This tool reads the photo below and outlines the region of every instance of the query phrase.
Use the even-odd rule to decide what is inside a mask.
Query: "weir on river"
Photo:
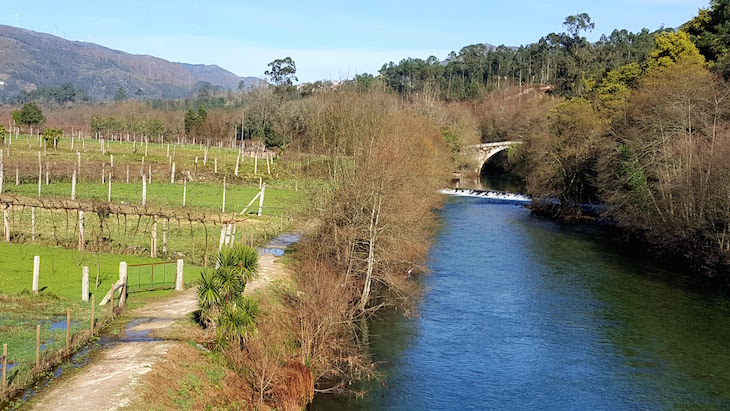
[[[484,198],[449,197],[442,212],[443,225],[430,251],[429,266],[432,274],[421,277],[426,289],[417,318],[406,318],[396,311],[370,325],[372,356],[382,363],[383,378],[367,385],[371,392],[362,399],[345,399],[328,396],[317,396],[312,410],[354,409],[359,410],[604,409],[730,409],[730,299],[726,294],[678,272],[669,271],[615,246],[598,229],[586,226],[562,226],[530,214],[522,205]]]

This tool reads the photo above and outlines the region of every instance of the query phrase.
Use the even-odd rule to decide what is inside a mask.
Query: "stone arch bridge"
[[[475,170],[476,173],[480,173],[485,163],[489,161],[489,159],[498,153],[505,150],[514,145],[522,144],[522,141],[505,141],[503,142],[495,142],[466,146],[462,149],[464,154],[472,156],[476,161],[477,166]]]

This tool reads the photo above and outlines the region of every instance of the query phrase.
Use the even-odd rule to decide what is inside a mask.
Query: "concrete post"
[[[187,185],[187,178],[185,178],[184,181],[184,188],[182,205],[183,209],[186,205],[186,201]]]
[[[32,237],[32,241],[35,242],[36,236],[36,224],[35,211],[35,207],[31,207],[31,227]]]
[[[82,301],[84,302],[88,302],[89,300],[89,267],[87,266],[83,266],[82,269]]]
[[[171,184],[174,184],[175,180],[175,162],[172,162],[171,175]]]
[[[175,290],[178,291],[183,291],[183,281],[184,267],[184,263],[182,259],[177,259],[176,275]]]
[[[120,282],[125,283],[127,282],[128,266],[127,262],[122,261],[124,262],[120,262],[119,267],[119,278]]]
[[[72,188],[71,199],[74,200],[75,200],[76,196],[76,183],[77,179],[76,170],[74,170],[72,176]]]
[[[222,208],[222,212],[225,213],[226,192],[226,177],[224,174],[223,185],[223,189]]]
[[[126,262],[120,262],[119,269],[119,280],[122,285],[120,292],[120,296],[119,305],[120,308],[125,308],[126,303],[127,285],[127,274],[128,266]],[[112,306],[113,308],[113,303]]]
[[[32,290],[34,294],[37,294],[39,289],[39,284],[40,262],[40,256],[34,256],[33,273],[32,286]]]
[[[147,180],[145,175],[143,173],[142,178],[142,206],[145,206],[146,204],[147,184]]]

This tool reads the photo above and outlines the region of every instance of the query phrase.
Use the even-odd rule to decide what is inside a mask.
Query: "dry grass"
[[[247,402],[252,396],[252,390],[246,380],[229,368],[225,360],[219,355],[202,351],[189,343],[180,343],[170,350],[166,359],[156,364],[150,372],[143,377],[143,387],[136,401],[126,409],[133,410],[139,409],[165,411],[192,410],[235,410],[250,409]]]

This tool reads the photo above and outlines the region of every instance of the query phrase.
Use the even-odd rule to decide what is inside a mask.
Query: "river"
[[[530,214],[523,206],[484,199],[451,197],[441,211],[443,223],[430,252],[429,265],[431,273],[421,278],[426,289],[417,318],[407,318],[395,311],[370,325],[373,358],[382,363],[383,378],[368,384],[369,394],[360,399],[317,396],[311,410],[393,410],[572,409],[730,409],[730,299],[727,294],[678,272],[670,271],[613,245],[598,229],[586,226],[562,226]]]

